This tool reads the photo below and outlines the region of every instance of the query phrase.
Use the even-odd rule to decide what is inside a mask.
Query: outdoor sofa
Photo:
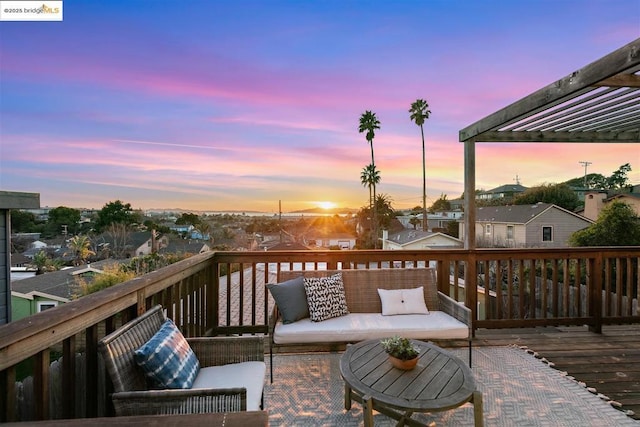
[[[369,339],[381,339],[397,335],[413,339],[432,340],[467,340],[469,347],[469,366],[471,366],[471,310],[438,290],[435,270],[431,268],[384,268],[376,269],[281,271],[278,283],[267,285],[276,303],[269,319],[271,381],[273,381],[273,350],[278,347],[305,346],[357,342]]]

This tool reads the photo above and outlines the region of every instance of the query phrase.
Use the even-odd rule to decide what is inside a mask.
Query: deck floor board
[[[571,376],[622,405],[623,410],[633,412],[632,418],[640,420],[640,325],[612,325],[604,326],[601,334],[590,332],[587,327],[574,326],[509,329],[478,329],[474,341],[474,346],[517,345],[533,350],[540,358],[544,358],[553,364],[556,369],[567,372]]]

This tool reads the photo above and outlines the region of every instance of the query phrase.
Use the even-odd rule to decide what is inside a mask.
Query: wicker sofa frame
[[[435,270],[431,268],[383,268],[379,269],[324,270],[292,271],[280,271],[278,279],[280,283],[300,276],[309,277],[322,277],[341,272],[343,280],[347,305],[350,313],[381,313],[382,307],[377,289],[403,289],[423,286],[426,306],[431,311],[441,311],[463,323],[468,327],[467,337],[469,352],[469,367],[472,363],[472,317],[471,310],[437,289]],[[280,314],[275,303],[269,321],[269,347],[271,371],[271,381],[273,381],[273,349],[279,347],[304,346],[309,347],[311,343],[291,344],[293,343],[279,344],[274,341],[274,334]],[[320,346],[331,346],[349,343],[340,341],[340,336],[336,333],[336,341],[317,343],[313,344]],[[432,338],[429,331],[425,330],[423,340]],[[443,340],[439,337],[437,341]]]
[[[247,407],[247,392],[245,387],[220,389],[210,388],[149,390],[142,370],[135,364],[134,351],[148,341],[159,329],[166,318],[161,306],[157,305],[100,340],[99,349],[112,382],[114,391],[112,398],[116,415],[150,415],[245,411]],[[262,337],[252,336],[224,337],[187,338],[202,367],[213,366],[249,361],[264,361],[264,342]]]

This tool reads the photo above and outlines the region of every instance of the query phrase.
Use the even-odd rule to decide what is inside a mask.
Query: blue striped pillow
[[[171,319],[167,319],[162,326],[151,339],[140,348],[135,351],[134,356],[135,361],[143,370],[147,378],[154,388],[185,389],[191,388],[200,368],[198,359],[182,334]]]

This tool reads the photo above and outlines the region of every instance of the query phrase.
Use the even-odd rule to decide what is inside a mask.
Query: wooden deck
[[[508,329],[483,329],[476,331],[474,346],[490,345],[489,346],[514,344],[526,347],[536,352],[539,357],[548,359],[556,369],[567,372],[577,380],[585,383],[589,387],[619,403],[623,411],[633,411],[632,418],[640,420],[640,325],[622,325],[618,326],[604,326],[602,334],[589,332],[587,327],[551,327]]]

